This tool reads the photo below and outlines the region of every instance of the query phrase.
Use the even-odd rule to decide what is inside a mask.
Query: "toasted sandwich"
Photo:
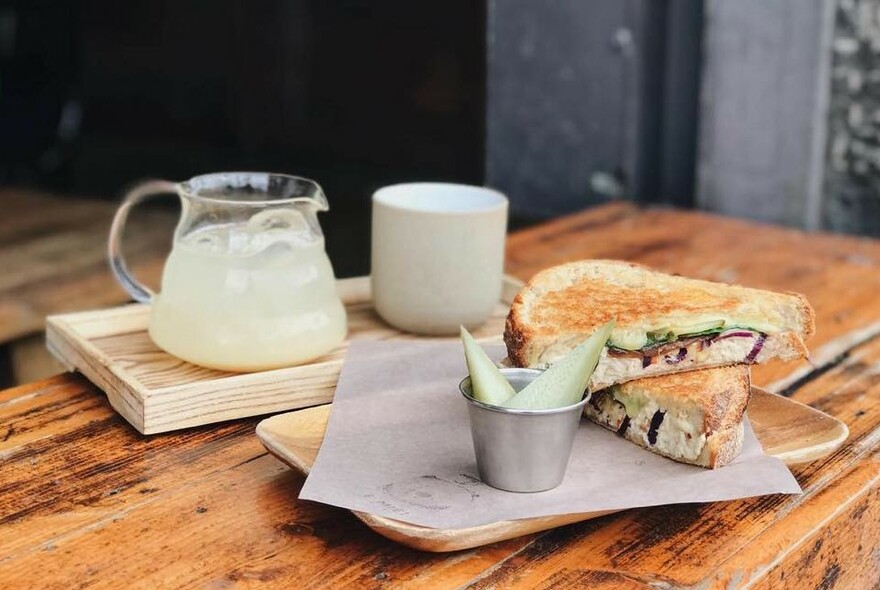
[[[773,359],[793,360],[808,355],[804,340],[814,332],[814,313],[804,296],[794,293],[779,293],[669,275],[632,263],[607,260],[584,260],[547,269],[535,275],[515,297],[507,319],[504,337],[510,364],[520,367],[547,368],[607,321],[616,318],[616,324],[589,385],[592,391],[640,378],[728,365],[761,363]]]
[[[750,395],[749,367],[743,364],[729,367],[683,372],[661,377],[644,378],[613,386],[593,393],[584,411],[591,420],[640,446],[677,461],[712,468],[720,467],[729,463],[740,454],[743,438],[743,417]]]

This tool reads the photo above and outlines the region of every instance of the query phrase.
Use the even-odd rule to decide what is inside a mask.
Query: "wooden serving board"
[[[830,454],[842,445],[849,433],[847,426],[836,418],[791,399],[753,387],[748,407],[748,416],[765,452],[779,458],[789,465],[809,462]],[[498,522],[462,529],[433,529],[363,512],[353,511],[354,515],[377,533],[409,547],[429,552],[446,552],[471,548],[598,517],[615,511],[579,513]],[[283,414],[260,421],[255,432],[267,450],[283,462],[304,474],[308,474],[314,462],[323,439],[331,408],[330,404]]]
[[[165,353],[152,342],[147,331],[150,309],[147,305],[134,304],[110,309],[51,316],[47,319],[46,344],[51,353],[71,371],[79,371],[106,393],[113,408],[143,434],[152,434],[239,418],[323,404],[331,401],[348,343],[352,339],[414,339],[419,337],[399,331],[385,323],[372,309],[369,276],[338,280],[337,287],[348,314],[349,337],[340,347],[310,364],[256,373],[232,373],[199,367]],[[485,340],[500,339],[510,303],[523,284],[517,279],[505,277],[501,300],[488,322],[474,332],[476,337]]]

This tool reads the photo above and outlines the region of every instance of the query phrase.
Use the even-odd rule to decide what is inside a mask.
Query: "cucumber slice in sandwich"
[[[658,343],[671,342],[686,337],[692,337],[716,333],[721,331],[726,323],[724,319],[696,323],[696,324],[672,326],[650,332],[647,335],[649,342],[654,343]]]

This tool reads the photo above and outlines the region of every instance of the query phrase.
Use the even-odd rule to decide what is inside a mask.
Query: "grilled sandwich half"
[[[608,260],[584,260],[550,268],[535,275],[516,296],[507,319],[504,337],[510,363],[520,367],[546,368],[562,357],[607,321],[616,318],[616,325],[590,382],[591,391],[640,378],[728,365],[761,363],[775,358],[791,360],[807,356],[804,340],[814,331],[814,312],[804,297],[795,293],[779,293],[669,275],[632,263]]]
[[[593,393],[584,413],[593,421],[640,446],[677,461],[712,468],[720,467],[729,463],[740,454],[743,440],[743,415],[750,397],[749,367],[743,364],[729,367],[683,372],[661,377],[644,378],[613,386]]]

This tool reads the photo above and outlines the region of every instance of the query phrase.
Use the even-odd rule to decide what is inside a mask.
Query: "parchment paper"
[[[564,482],[554,490],[531,494],[504,492],[483,484],[478,479],[466,404],[456,386],[467,373],[461,344],[457,341],[417,342],[356,341],[349,347],[339,381],[324,442],[299,497],[435,528],[463,528],[501,520],[669,504],[727,500],[774,493],[801,493],[798,484],[783,462],[764,454],[747,420],[743,452],[732,465],[713,470],[676,463],[627,442],[583,418],[577,435]],[[503,347],[486,347],[495,360],[504,355]]]

